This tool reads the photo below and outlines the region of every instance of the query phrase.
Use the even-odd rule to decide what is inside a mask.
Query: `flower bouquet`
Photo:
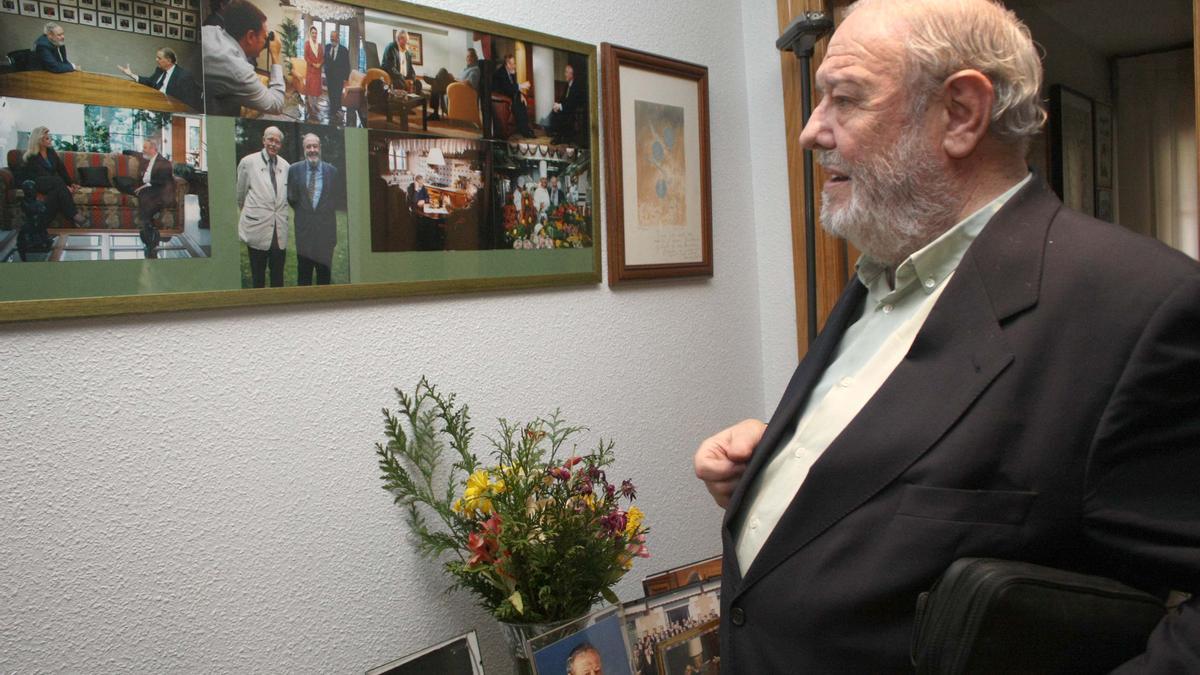
[[[375,444],[384,488],[393,494],[395,503],[405,510],[407,523],[422,555],[442,560],[456,587],[466,587],[497,620],[510,623],[555,623],[585,614],[600,598],[618,602],[610,588],[631,568],[634,557],[648,557],[642,512],[635,506],[621,507],[637,497],[631,481],[609,482],[605,469],[613,462],[612,442],[600,441],[592,451],[580,454],[570,441],[585,428],[568,426],[557,413],[522,425],[500,420],[497,434],[489,438],[492,462],[486,465],[469,449],[474,436],[466,405],[458,406],[454,395],[444,396],[423,377],[411,396],[397,389],[399,408],[395,413],[383,409],[387,442]]]

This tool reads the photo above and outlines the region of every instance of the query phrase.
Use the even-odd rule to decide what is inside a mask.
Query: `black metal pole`
[[[794,20],[776,42],[776,48],[786,51],[792,51],[800,61],[801,73],[801,99],[802,129],[808,123],[812,110],[811,60],[816,42],[833,28],[833,21],[822,12],[806,12]],[[807,339],[810,346],[817,334],[817,284],[815,242],[816,238],[815,227],[816,222],[813,165],[813,152],[806,148],[803,152],[803,175],[805,194],[806,303]]]
[[[817,333],[817,282],[815,244],[816,239],[815,230],[814,162],[812,149],[803,148],[803,176],[805,191],[804,199],[805,227],[807,318],[807,344],[811,345]],[[802,130],[808,123],[812,109],[811,72],[811,53],[799,56],[801,70]]]

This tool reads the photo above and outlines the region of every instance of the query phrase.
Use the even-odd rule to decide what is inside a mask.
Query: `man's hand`
[[[278,36],[268,43],[269,56],[271,64],[281,63],[282,43]]]
[[[702,442],[694,456],[694,465],[696,476],[703,481],[716,502],[722,509],[726,507],[752,453],[762,436],[767,425],[759,419],[747,419],[718,433]]]
[[[117,68],[128,77],[135,80],[137,79],[135,75],[131,70],[128,64],[124,66],[118,64]]]

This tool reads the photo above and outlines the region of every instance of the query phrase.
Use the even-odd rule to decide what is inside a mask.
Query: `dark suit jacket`
[[[165,93],[183,102],[194,110],[199,111],[203,109],[202,97],[202,91],[199,85],[189,72],[177,64],[167,85]],[[156,67],[153,73],[149,76],[139,76],[138,81],[142,84],[157,89],[160,78],[165,74],[161,68]]]
[[[31,157],[23,162],[24,174],[23,179],[31,179],[35,181],[39,192],[46,192],[45,185],[56,185],[60,180],[64,187],[75,184],[68,173],[64,163],[53,148],[48,148],[45,162],[38,156]]]
[[[342,85],[348,78],[351,70],[348,50],[343,46],[339,45],[337,57],[332,58],[332,42],[325,45],[324,63],[323,68],[326,75],[328,88],[332,91],[335,86],[331,83],[335,83],[340,91]]]
[[[513,105],[523,105],[519,84],[516,79],[515,75],[510,75],[502,62],[498,69],[494,72],[492,80],[492,91],[510,97],[513,101]]]
[[[1197,263],[1146,238],[1068,210],[1035,179],[1005,205],[970,247],[902,362],[817,462],[742,579],[733,534],[746,489],[777,446],[790,440],[799,411],[864,302],[865,288],[853,279],[791,381],[729,505],[723,526],[724,560],[721,624],[722,673],[845,672],[910,672],[908,647],[916,598],[958,557],[987,555],[1111,576],[1145,590],[1200,590],[1200,274]],[[1175,672],[1200,672],[1200,599],[1194,599],[1184,614],[1163,620],[1135,672],[1159,672],[1172,657],[1180,660]]]
[[[59,73],[73,72],[75,68],[67,59],[66,46],[56,47],[46,35],[41,35],[34,42],[35,62],[39,68],[50,72]]]
[[[330,267],[336,242],[336,210],[342,202],[336,178],[337,174],[336,168],[323,160],[320,164],[320,172],[322,179],[322,191],[316,207],[312,205],[307,189],[307,160],[301,160],[291,165],[288,170],[288,201],[295,213],[295,245],[297,254],[326,266]]]
[[[140,186],[146,184],[142,180],[142,174],[137,177],[139,188],[137,192],[139,204],[146,208],[159,208],[175,200],[175,182],[171,162],[161,155],[156,155],[151,171],[149,187],[141,188]]]
[[[407,69],[402,73],[400,69],[399,51],[394,40],[385,48],[381,64],[381,68],[387,72],[392,79],[392,86],[396,88],[404,88],[404,83],[399,80],[412,80],[416,79],[415,70],[413,67],[411,53],[408,60]]]

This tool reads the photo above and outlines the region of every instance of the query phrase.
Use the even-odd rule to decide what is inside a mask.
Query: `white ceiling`
[[[1179,45],[1192,40],[1192,0],[1006,0],[1005,3],[1019,15],[1024,7],[1035,7],[1105,56],[1126,55]]]

